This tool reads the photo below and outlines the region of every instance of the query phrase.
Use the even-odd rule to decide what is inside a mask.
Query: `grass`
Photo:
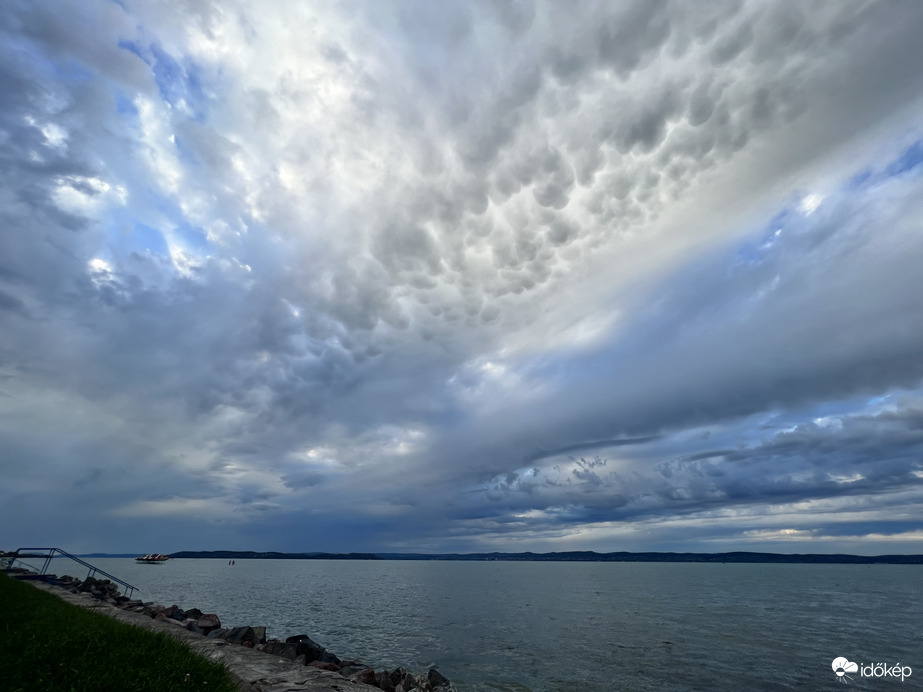
[[[179,641],[165,634],[147,631],[67,603],[55,596],[0,573],[0,688],[7,692],[99,692],[103,690],[146,691],[156,692],[183,691],[236,692],[237,688],[226,669],[195,654]]]

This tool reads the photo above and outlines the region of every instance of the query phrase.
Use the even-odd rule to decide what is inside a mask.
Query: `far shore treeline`
[[[409,553],[325,553],[319,552],[297,553],[244,551],[220,551],[182,551],[169,554],[169,558],[255,559],[378,560],[500,561],[591,562],[683,562],[738,563],[837,564],[923,564],[923,555],[892,555],[866,556],[843,554],[786,554],[751,552],[701,553],[645,552],[623,552],[601,553],[590,551],[555,552],[547,553],[501,553],[431,554]],[[94,553],[83,557],[130,557],[126,555]]]

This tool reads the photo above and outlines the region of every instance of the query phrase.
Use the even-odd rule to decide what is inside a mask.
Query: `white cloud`
[[[919,183],[912,148],[923,78],[915,66],[923,15],[914,5],[764,3],[560,5],[264,5],[207,3],[20,7],[9,12],[18,22],[2,26],[0,144],[7,164],[0,176],[0,317],[0,360],[24,390],[59,390],[67,401],[87,401],[118,423],[76,447],[74,464],[114,466],[144,438],[144,474],[160,468],[195,489],[133,486],[116,507],[132,517],[219,516],[237,504],[263,516],[355,509],[393,522],[375,530],[390,541],[505,540],[584,544],[632,535],[667,542],[670,527],[710,540],[824,532],[804,502],[842,500],[835,513],[861,523],[845,506],[859,495],[886,516],[904,516],[894,493],[914,482],[919,469],[896,449],[916,449],[912,423],[919,398]],[[31,407],[32,428],[68,442],[74,429]],[[775,501],[786,517],[748,519],[745,509]],[[20,431],[15,442],[45,460],[52,448]],[[703,533],[714,507],[729,508],[717,534]]]
[[[801,210],[808,216],[814,213],[824,200],[824,196],[818,193],[811,193],[802,198],[800,205]]]

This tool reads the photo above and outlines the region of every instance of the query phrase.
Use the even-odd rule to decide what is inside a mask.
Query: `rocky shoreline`
[[[142,614],[156,621],[172,625],[204,638],[221,640],[226,643],[247,648],[294,663],[336,673],[350,681],[375,687],[386,692],[448,692],[456,689],[435,667],[424,673],[415,674],[402,667],[391,670],[376,671],[356,660],[343,660],[304,634],[290,636],[283,640],[267,637],[266,627],[254,626],[223,627],[218,614],[201,612],[198,608],[183,609],[176,605],[169,606],[128,598],[119,592],[116,584],[107,579],[98,579],[91,577],[81,580],[71,576],[55,577],[49,576],[47,580],[74,594],[86,594],[124,611]]]

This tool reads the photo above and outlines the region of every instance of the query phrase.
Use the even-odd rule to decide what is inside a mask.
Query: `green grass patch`
[[[103,690],[146,691],[156,692],[183,691],[236,692],[236,687],[225,667],[195,654],[181,642],[165,634],[147,631],[67,603],[55,596],[0,573],[0,688],[7,692],[32,692],[39,690],[54,692],[99,692]]]

